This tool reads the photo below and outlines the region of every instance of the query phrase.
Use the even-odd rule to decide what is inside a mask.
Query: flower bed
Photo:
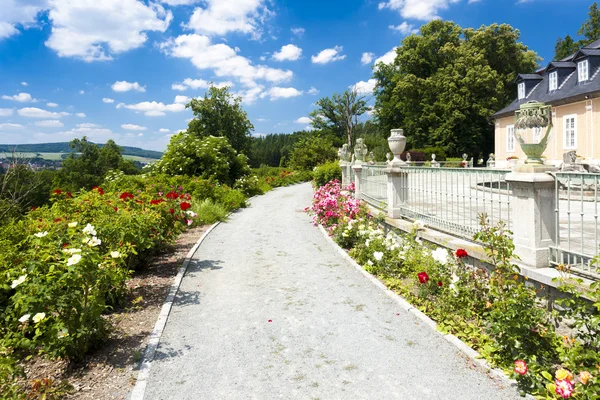
[[[439,330],[453,334],[473,347],[492,364],[501,368],[518,381],[522,393],[530,393],[542,399],[574,398],[579,399],[599,399],[600,392],[600,285],[594,284],[587,295],[593,302],[586,301],[577,290],[574,282],[563,278],[561,289],[571,295],[561,302],[566,311],[561,314],[548,311],[538,289],[530,285],[520,276],[518,267],[512,263],[514,246],[504,225],[489,226],[484,215],[481,219],[482,228],[475,239],[486,244],[492,270],[468,266],[468,254],[463,248],[454,252],[422,242],[417,235],[424,226],[418,221],[414,223],[411,234],[386,233],[362,206],[340,191],[338,182],[333,181],[315,191],[312,207],[306,210],[313,216],[313,221],[323,225],[335,241],[342,247],[362,266],[437,322]],[[554,326],[562,320],[572,321],[568,335],[560,336]]]

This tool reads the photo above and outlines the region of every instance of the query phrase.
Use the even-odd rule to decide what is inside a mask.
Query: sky
[[[592,2],[588,0],[153,0],[0,0],[0,144],[63,142],[85,136],[99,144],[113,138],[118,144],[163,151],[173,134],[186,128],[192,112],[184,106],[193,97],[203,97],[210,84],[229,86],[231,92],[243,99],[243,106],[255,128],[253,135],[287,133],[310,128],[309,114],[319,98],[354,87],[369,96],[373,89],[372,68],[376,61],[392,62],[394,49],[405,36],[418,31],[420,26],[435,18],[454,21],[463,27],[478,27],[495,23],[507,23],[520,30],[522,42],[543,57],[542,67],[552,59],[556,39],[567,34],[575,36]]]

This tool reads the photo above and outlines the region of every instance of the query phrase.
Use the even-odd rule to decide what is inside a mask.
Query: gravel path
[[[312,190],[309,183],[276,190],[252,200],[252,206],[231,216],[227,223],[220,224],[202,243],[184,278],[151,368],[145,399],[462,399],[519,399],[514,388],[504,387],[473,368],[463,355],[436,333],[404,311],[336,253],[302,210],[311,202]]]

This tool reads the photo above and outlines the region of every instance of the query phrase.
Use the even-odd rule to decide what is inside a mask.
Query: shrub
[[[206,199],[198,203],[192,208],[197,215],[197,222],[200,224],[213,224],[218,221],[222,221],[227,217],[228,211],[220,204],[216,203],[210,199]]]
[[[426,161],[431,161],[431,155],[434,154],[436,155],[436,161],[446,161],[446,149],[443,147],[426,147],[428,148],[417,149],[417,148],[409,150],[412,156],[414,153],[423,153]]]
[[[412,150],[408,151],[406,151],[401,154],[401,159],[405,161],[407,160],[407,153],[410,153],[412,162],[421,162],[428,161],[424,152],[419,152]]]
[[[329,181],[340,180],[341,182],[342,176],[342,171],[340,166],[337,161],[332,161],[317,166],[313,172],[314,180],[317,187],[325,186]]]
[[[300,170],[313,170],[317,165],[337,159],[337,151],[333,146],[332,139],[316,136],[311,137],[303,138],[295,143],[290,155],[289,165],[291,169]]]

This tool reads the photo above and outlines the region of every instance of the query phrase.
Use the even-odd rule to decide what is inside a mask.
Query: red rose
[[[73,198],[73,194],[72,196],[71,192],[67,192],[66,195],[68,198]]]
[[[182,211],[184,211],[190,208],[191,206],[191,204],[187,202],[182,202],[181,204],[180,202],[180,207]]]
[[[436,284],[440,287],[442,287],[443,286],[443,282],[440,281]]]
[[[132,194],[128,192],[124,192],[120,195],[120,199],[123,200],[132,199],[134,198],[133,194]]]
[[[468,254],[466,250],[462,249],[457,249],[455,253],[456,257],[459,258],[463,258],[468,256]]]
[[[62,218],[57,218],[56,219],[55,218],[53,222],[55,223],[59,223],[58,222],[62,221]]]
[[[166,195],[166,198],[170,200],[174,200],[179,198],[179,196],[176,192],[172,191]]]
[[[170,214],[174,214],[175,210],[172,208],[169,209]]]
[[[58,195],[62,194],[62,190],[59,189],[55,189],[53,192],[53,194]]]
[[[424,284],[428,282],[429,281],[429,277],[427,273],[425,272],[421,272],[417,274],[419,280],[421,284]]]
[[[157,199],[155,200],[151,200],[150,203],[152,205],[157,205],[165,201],[162,199]]]

